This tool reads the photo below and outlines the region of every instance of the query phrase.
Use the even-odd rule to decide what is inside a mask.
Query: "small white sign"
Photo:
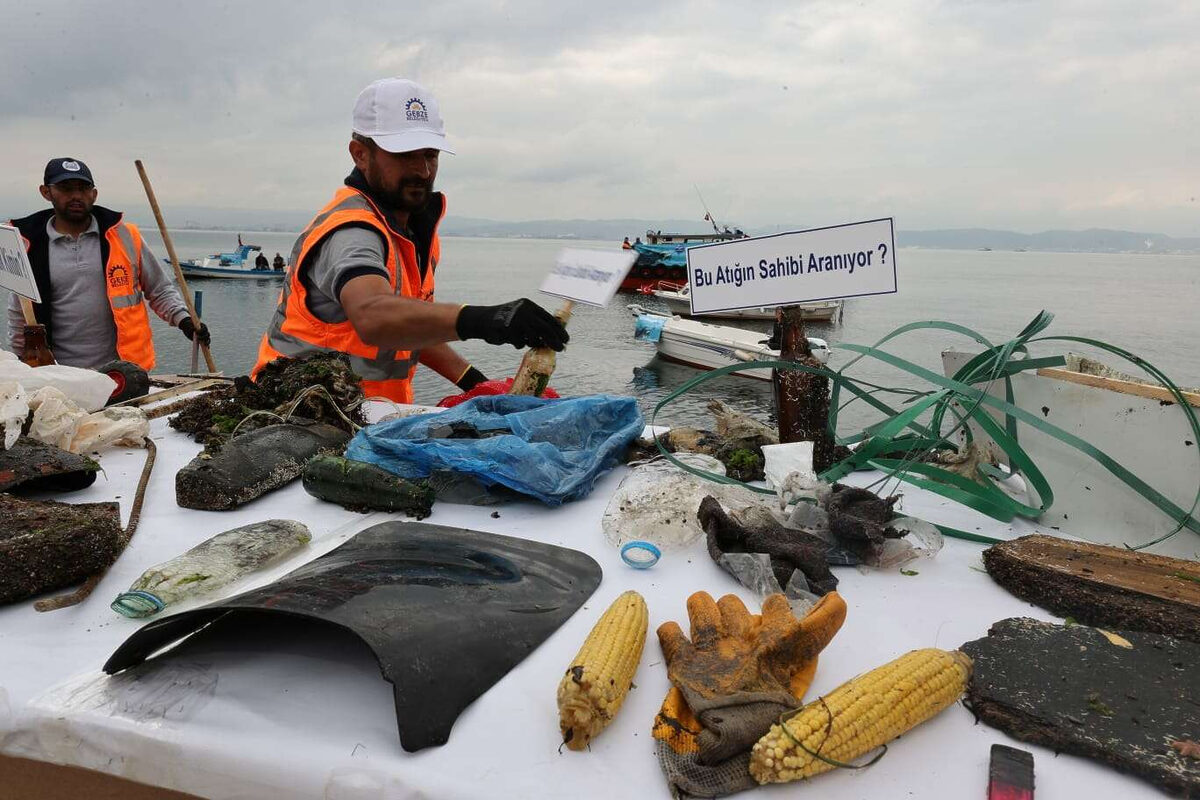
[[[16,228],[8,225],[0,224],[0,286],[37,303],[42,302],[27,255],[23,239]]]
[[[689,247],[686,252],[692,314],[748,308],[781,306],[823,300],[897,292],[894,234],[892,217],[869,221]]]
[[[542,283],[540,292],[592,306],[603,307],[612,299],[636,258],[636,251],[609,251],[578,249],[564,249],[558,255],[555,267]]]

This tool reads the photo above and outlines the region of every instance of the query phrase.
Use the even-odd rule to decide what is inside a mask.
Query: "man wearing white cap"
[[[355,105],[349,151],[355,167],[329,203],[314,217],[293,248],[287,280],[272,321],[263,338],[253,376],[273,359],[324,351],[346,352],[353,368],[363,379],[364,394],[412,403],[411,377],[421,362],[467,391],[486,377],[450,348],[447,342],[472,338],[516,347],[547,346],[560,351],[569,338],[561,322],[527,298],[493,306],[474,306],[433,302],[434,276],[441,249],[437,229],[445,210],[444,195],[433,190],[440,152],[450,152],[436,99],[422,86],[406,79],[390,78],[374,82],[361,92]]]

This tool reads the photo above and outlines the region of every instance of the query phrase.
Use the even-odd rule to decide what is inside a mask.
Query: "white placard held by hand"
[[[559,253],[554,268],[541,284],[540,292],[592,306],[603,307],[612,299],[636,258],[636,253],[632,251],[607,251],[567,248]]]
[[[35,303],[40,303],[41,299],[26,252],[24,242],[18,230],[12,226],[0,224],[0,286],[18,295],[29,299]]]
[[[692,314],[747,308],[781,306],[821,300],[892,293],[897,291],[893,218],[875,220],[690,247],[686,252]]]

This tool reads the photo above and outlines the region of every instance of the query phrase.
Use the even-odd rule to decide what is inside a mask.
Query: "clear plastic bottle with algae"
[[[131,618],[150,616],[179,601],[218,589],[306,545],[312,539],[309,530],[301,523],[290,520],[273,519],[240,527],[218,534],[175,558],[149,569],[110,604],[114,611]]]
[[[527,349],[508,393],[512,395],[523,395],[539,397],[543,394],[556,367],[556,352],[547,346]],[[574,305],[572,301],[566,301],[560,309],[555,313],[555,317],[565,326],[570,318]]]

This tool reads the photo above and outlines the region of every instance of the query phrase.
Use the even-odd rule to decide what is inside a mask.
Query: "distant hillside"
[[[448,216],[441,229],[446,235],[492,237],[551,238],[563,238],[619,241],[627,236],[632,240],[636,237],[643,237],[648,230],[687,232],[704,232],[708,223],[689,220],[661,220],[651,221],[631,219],[597,220],[574,219],[570,220],[539,220],[515,222],[506,222],[484,219]]]
[[[1200,253],[1200,237],[1174,238],[1163,234],[1102,229],[1090,229],[1078,231],[1054,230],[1031,234],[981,228],[919,231],[898,230],[898,246],[938,249],[978,249],[1068,252]],[[701,219],[591,219],[504,221],[451,215],[443,223],[441,230],[447,236],[599,240],[619,242],[623,237],[644,237],[648,229],[677,232],[705,232],[709,224]],[[311,217],[313,211],[293,210],[229,209],[178,206],[166,210],[168,223],[172,228],[241,231],[300,231]],[[805,228],[803,224],[744,227],[751,236]],[[143,215],[135,210],[132,215],[135,222],[151,229],[156,225],[147,210]]]
[[[969,249],[990,248],[994,250],[1026,250],[1068,252],[1138,252],[1153,253],[1174,252],[1187,253],[1200,252],[1200,238],[1172,238],[1162,234],[1098,229],[1078,231],[1055,230],[1032,234],[983,229],[954,229],[926,231],[898,231],[897,236],[899,246],[947,249]]]

